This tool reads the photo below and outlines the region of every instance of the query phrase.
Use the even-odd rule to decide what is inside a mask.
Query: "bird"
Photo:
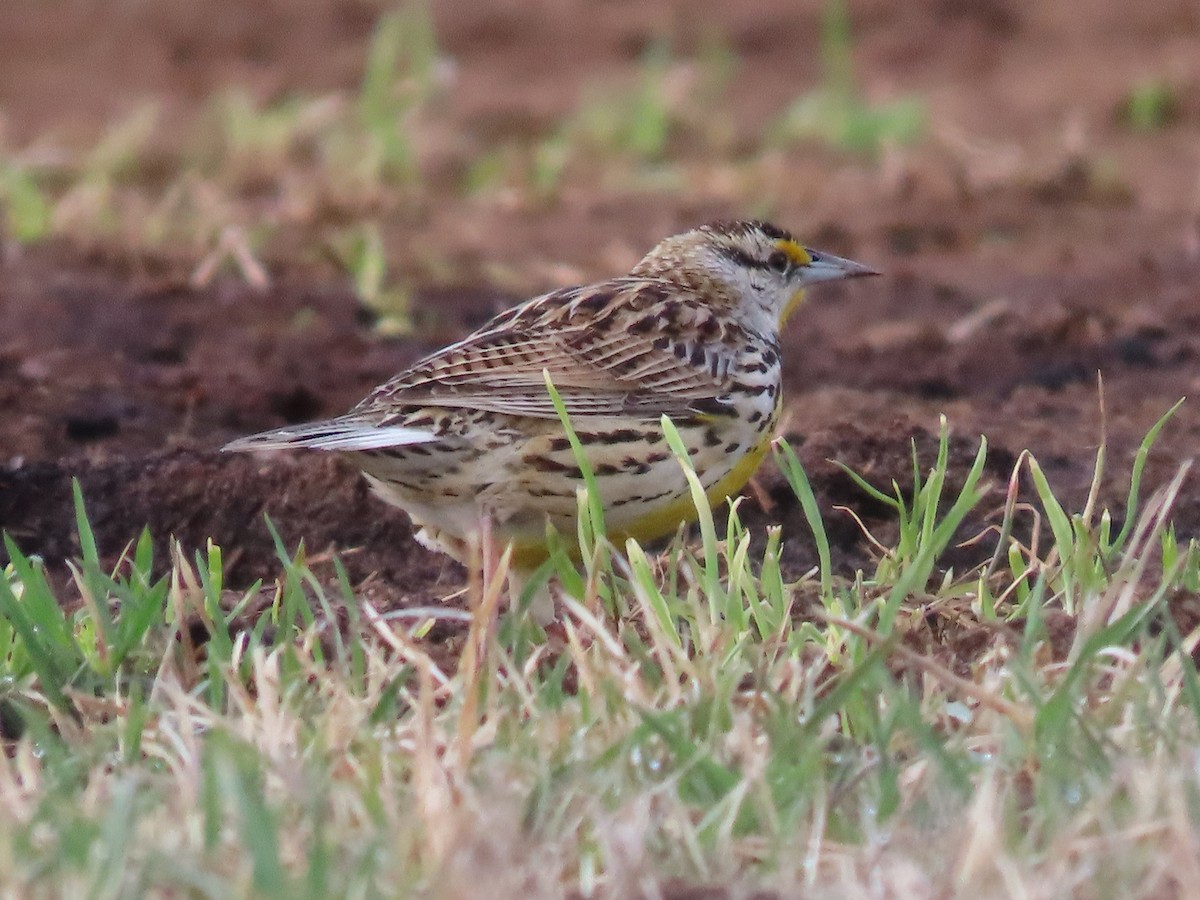
[[[616,547],[663,538],[697,515],[686,475],[664,439],[663,416],[675,426],[711,505],[737,493],[755,472],[775,435],[783,404],[781,331],[812,285],[879,273],[864,264],[804,246],[786,230],[761,220],[710,221],[661,241],[625,275],[590,284],[553,290],[503,311],[470,335],[425,357],[380,386],[344,415],[239,438],[222,448],[228,451],[311,449],[340,454],[360,469],[378,496],[408,512],[420,544],[468,564],[478,550],[485,523],[498,547],[511,546],[511,566],[530,572],[547,559],[547,526],[566,536],[574,533],[584,472],[547,386],[547,378],[558,393],[598,492],[608,538]]]

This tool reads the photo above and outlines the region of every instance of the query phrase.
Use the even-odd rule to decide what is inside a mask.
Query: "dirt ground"
[[[928,99],[936,140],[893,178],[874,164],[832,165],[823,152],[779,172],[776,218],[814,245],[870,262],[886,277],[818,292],[786,332],[788,417],[784,428],[815,483],[843,569],[870,565],[871,550],[843,506],[880,528],[883,514],[829,460],[842,461],[878,484],[910,482],[909,441],[931,462],[940,414],[952,424],[956,470],[964,475],[981,433],[988,436],[995,505],[1020,450],[1032,450],[1065,500],[1083,502],[1102,428],[1097,373],[1102,371],[1109,453],[1104,499],[1120,510],[1133,452],[1153,421],[1200,382],[1200,10],[1194,3],[1148,0],[1133,10],[1112,0],[874,3],[852,2],[860,79],[869,95],[915,92]],[[215,449],[239,434],[340,412],[400,368],[521,297],[468,278],[415,292],[426,326],[403,340],[380,337],[346,281],[299,257],[268,259],[272,285],[262,294],[228,275],[199,290],[188,285],[193,262],[61,241],[30,248],[6,245],[0,266],[0,525],[22,549],[56,563],[76,553],[69,479],[79,477],[101,548],[112,558],[148,524],[161,546],[170,534],[196,549],[211,537],[226,550],[231,588],[279,573],[265,513],[290,547],[303,539],[312,554],[336,548],[363,594],[389,606],[446,595],[462,584],[462,570],[413,544],[406,517],[372,499],[356,473],[319,454],[257,458],[222,455]],[[0,5],[0,123],[17,144],[47,133],[87,136],[146,93],[158,98],[169,121],[184,120],[222,84],[248,84],[261,93],[354,89],[377,6],[364,0],[111,4],[55,0]],[[671,34],[685,49],[718,25],[729,37],[741,63],[729,91],[739,126],[750,134],[817,79],[820,4],[767,0],[748,4],[492,2],[435,6],[440,42],[457,67],[448,115],[462,139],[446,156],[468,155],[507,130],[540,127],[568,111],[585,82],[627,75],[652,35]],[[450,245],[468,274],[495,260],[526,267],[539,288],[559,283],[554,265],[584,277],[614,273],[665,234],[708,218],[746,213],[718,194],[643,196],[575,191],[548,209],[486,207],[449,197],[404,225],[412,246]],[[783,522],[792,575],[813,562],[803,519],[770,462],[744,509],[751,523]],[[1152,135],[1133,134],[1116,123],[1115,110],[1130,85],[1150,74],[1179,85],[1177,121]],[[1147,487],[1162,485],[1195,451],[1200,409],[1193,400],[1168,425],[1147,469]],[[1200,485],[1192,477],[1174,509],[1180,536],[1200,534]],[[388,245],[402,269],[411,250],[403,240]],[[1097,158],[1119,175],[1103,181],[1088,166]]]

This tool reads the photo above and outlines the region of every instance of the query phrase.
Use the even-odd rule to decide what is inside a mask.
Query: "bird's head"
[[[879,274],[868,266],[828,253],[803,246],[789,232],[763,221],[723,221],[710,223],[661,241],[634,269],[632,275],[669,279],[729,307],[728,313],[762,330],[778,330],[798,307],[808,286],[822,282]]]

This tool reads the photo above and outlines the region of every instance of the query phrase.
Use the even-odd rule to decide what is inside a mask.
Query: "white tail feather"
[[[234,452],[304,448],[343,452],[378,449],[433,442],[439,438],[429,431],[396,425],[378,426],[359,421],[333,420],[283,428],[237,439],[224,446],[222,450]]]

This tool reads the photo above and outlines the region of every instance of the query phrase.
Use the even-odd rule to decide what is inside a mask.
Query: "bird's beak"
[[[796,275],[801,286],[849,278],[880,275],[879,272],[863,264],[822,251],[806,248],[812,260],[810,264],[796,269]]]

